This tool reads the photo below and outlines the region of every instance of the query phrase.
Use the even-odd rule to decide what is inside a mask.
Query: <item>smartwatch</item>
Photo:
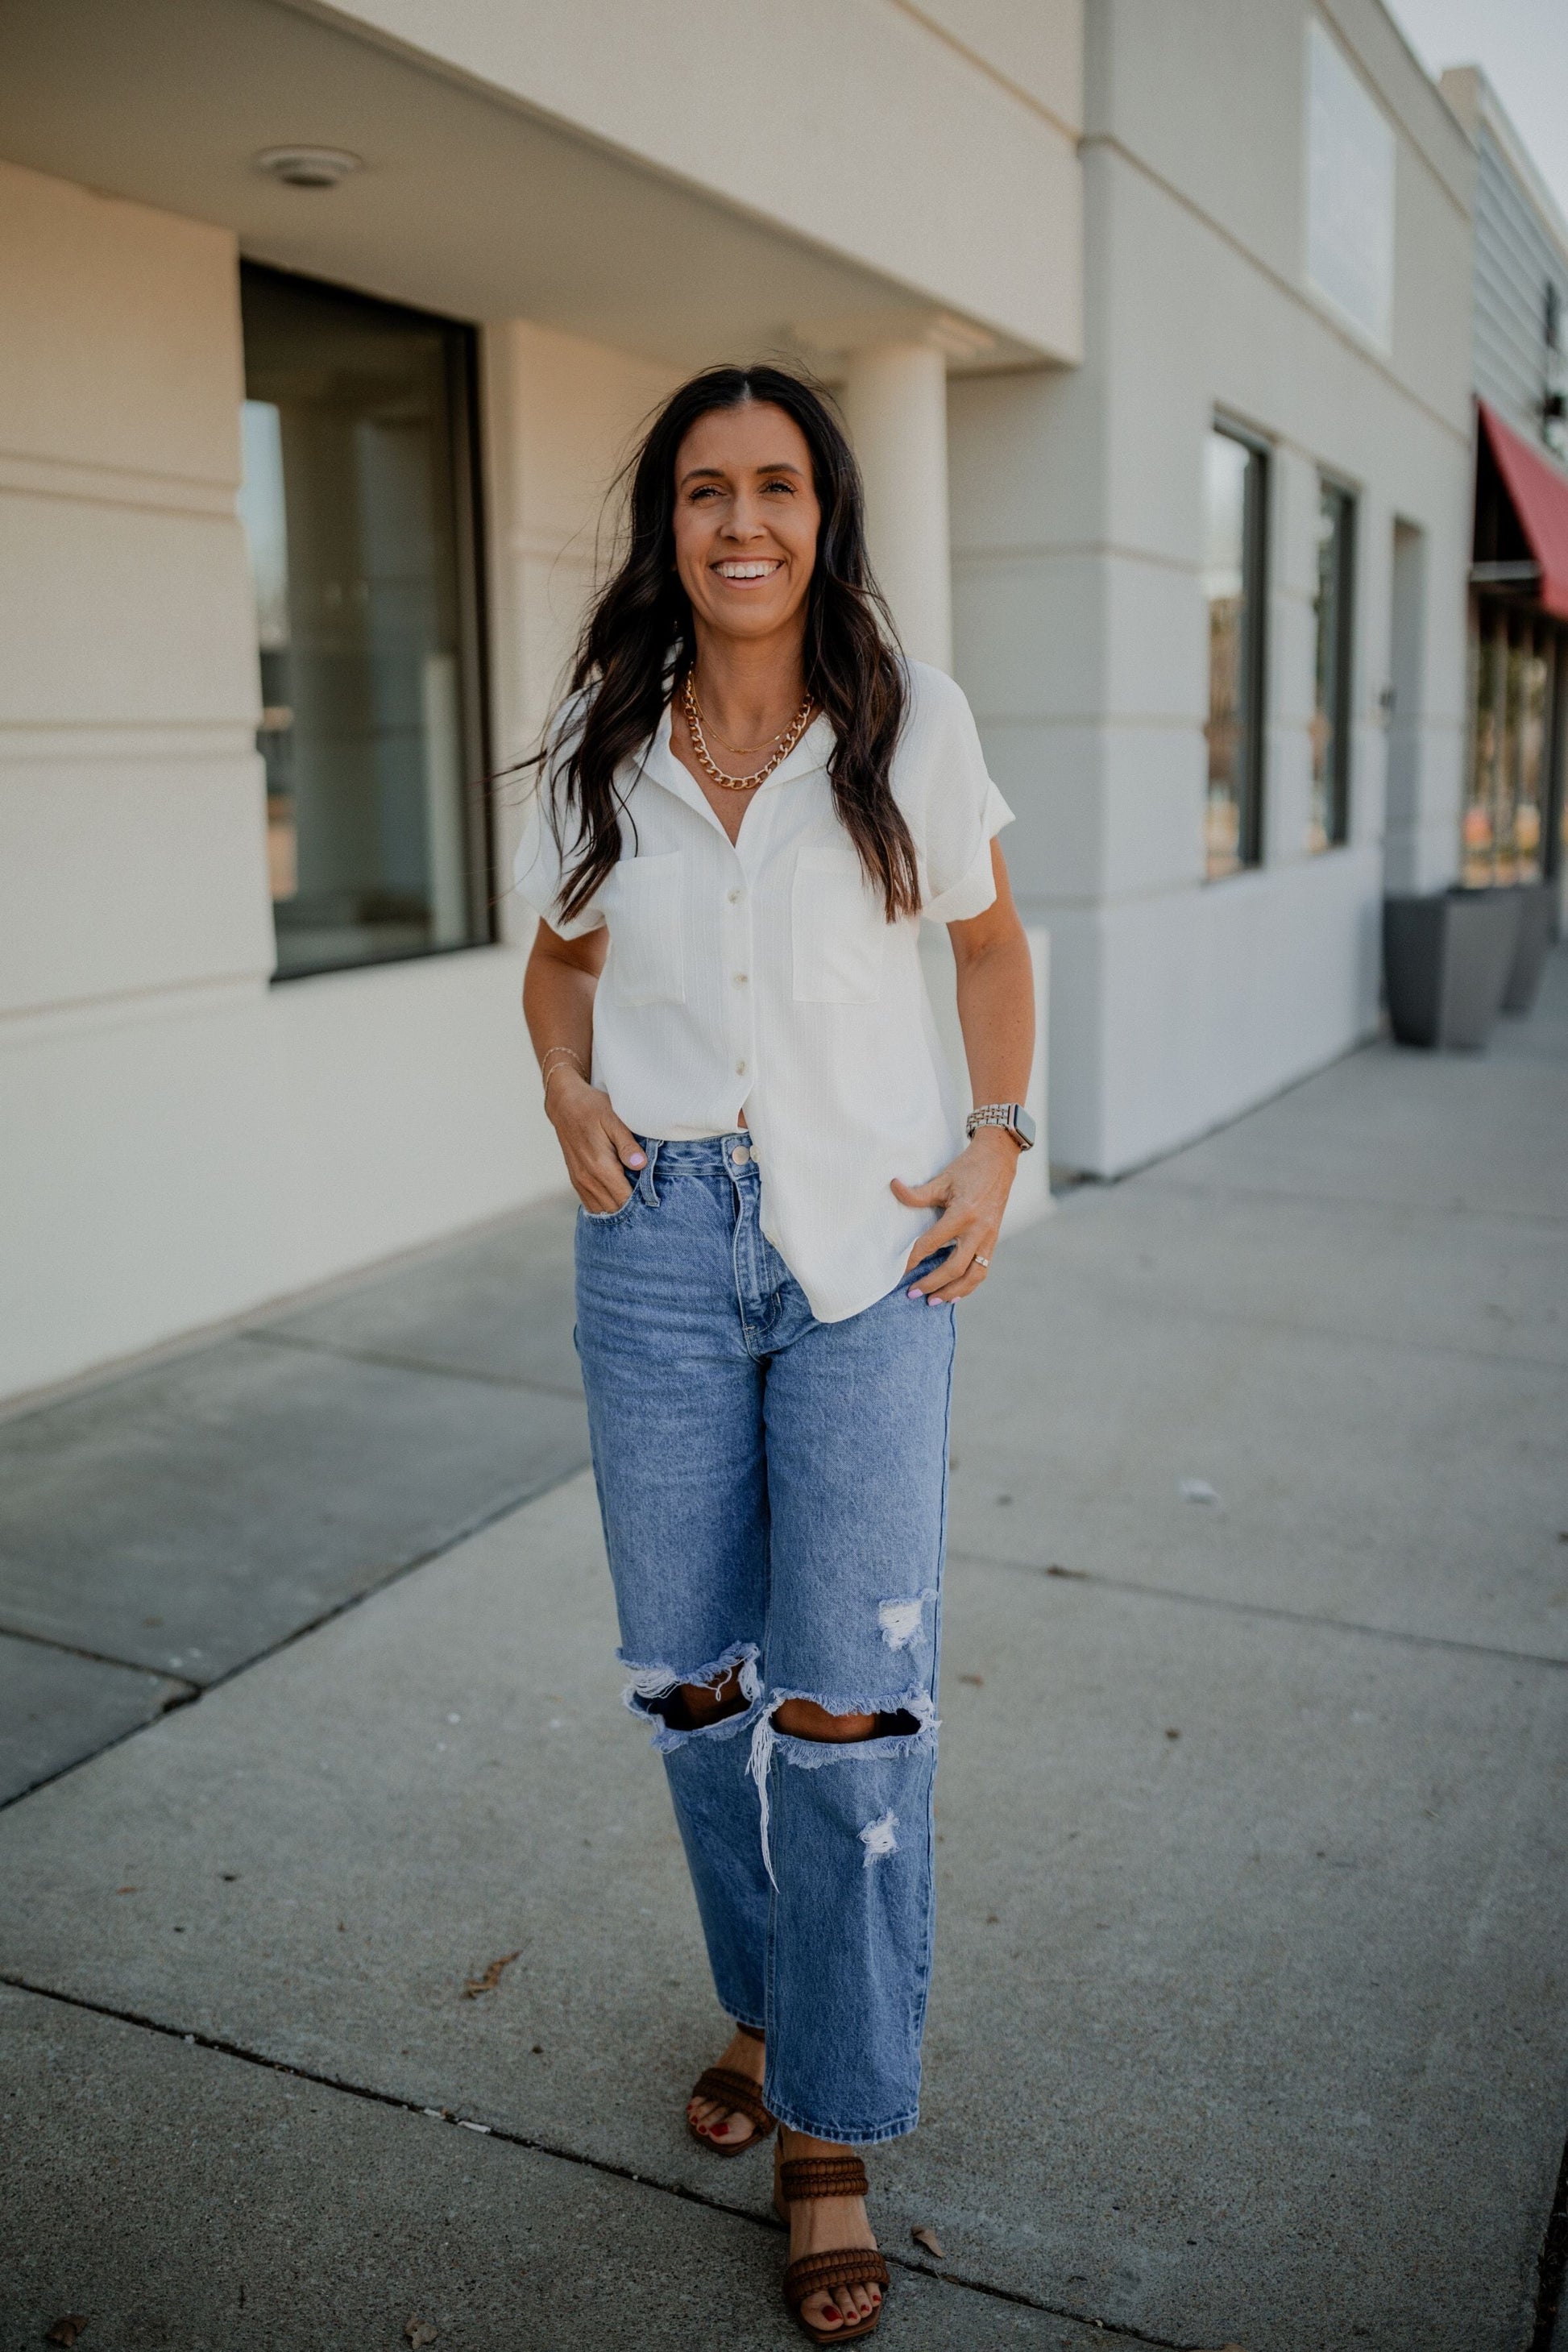
[[[971,1139],[981,1126],[995,1126],[1005,1129],[1022,1151],[1034,1148],[1037,1139],[1037,1124],[1025,1108],[1017,1103],[981,1105],[971,1111],[965,1120],[965,1135]]]

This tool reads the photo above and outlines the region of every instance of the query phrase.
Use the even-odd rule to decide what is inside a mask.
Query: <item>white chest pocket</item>
[[[611,941],[612,983],[617,1000],[629,1004],[684,1003],[686,997],[681,852],[621,860],[605,892],[605,909]]]
[[[874,1003],[880,994],[889,929],[880,900],[868,887],[859,859],[852,848],[805,847],[797,855],[792,890],[792,940],[795,1000],[799,1002],[850,1003]]]

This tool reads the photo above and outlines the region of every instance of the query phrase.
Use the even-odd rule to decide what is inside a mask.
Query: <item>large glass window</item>
[[[1352,699],[1354,540],[1355,505],[1350,492],[1324,479],[1320,484],[1315,610],[1315,691],[1311,739],[1311,793],[1306,847],[1318,853],[1348,838]]]
[[[1263,773],[1263,730],[1267,561],[1267,457],[1260,446],[1221,425],[1207,436],[1205,478],[1205,558],[1202,581],[1208,609],[1209,691],[1205,857],[1207,877],[1215,879],[1257,863],[1260,855]]]
[[[1472,608],[1470,650],[1471,699],[1470,754],[1462,835],[1461,878],[1470,887],[1537,880],[1549,869],[1553,699],[1563,684],[1562,631],[1537,613],[1483,597]]]
[[[489,936],[479,648],[472,333],[460,326],[247,264],[241,274],[246,368],[242,515],[247,530],[257,598],[270,875],[280,977],[468,946]]]

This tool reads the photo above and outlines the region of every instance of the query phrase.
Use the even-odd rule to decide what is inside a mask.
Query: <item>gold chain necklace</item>
[[[789,726],[773,740],[774,747],[769,759],[752,775],[738,778],[722,771],[711,758],[704,734],[701,715],[695,688],[695,674],[693,669],[687,674],[682,693],[682,706],[693,748],[701,768],[715,783],[729,791],[753,791],[784,762],[798,743],[810,720],[814,703],[809,692]]]
[[[782,730],[762,742],[742,745],[722,736],[709,718],[704,723],[705,739],[711,744],[731,753],[742,756],[752,756],[764,752],[779,740],[785,730]]]
[[[705,740],[728,751],[744,755],[760,753],[773,748],[787,731],[786,726],[761,742],[742,745],[722,736],[709,718],[703,720]]]

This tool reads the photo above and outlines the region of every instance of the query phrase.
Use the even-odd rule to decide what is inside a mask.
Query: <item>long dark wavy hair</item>
[[[673,521],[677,455],[689,430],[705,414],[753,402],[780,407],[799,425],[808,446],[821,521],[807,598],[804,654],[805,686],[835,732],[828,771],[836,812],[892,920],[919,911],[920,897],[914,843],[890,788],[890,765],[907,705],[907,687],[892,625],[868,563],[861,478],[847,438],[825,394],[806,380],[780,367],[724,365],[700,373],[671,394],[619,478],[629,490],[629,531],[624,559],[591,604],[576,648],[568,693],[583,696],[581,720],[528,764],[545,768],[546,806],[563,857],[562,914],[568,919],[586,907],[620,857],[623,797],[615,782],[617,766],[647,746],[672,690],[695,660],[697,647],[690,604],[675,566]]]

